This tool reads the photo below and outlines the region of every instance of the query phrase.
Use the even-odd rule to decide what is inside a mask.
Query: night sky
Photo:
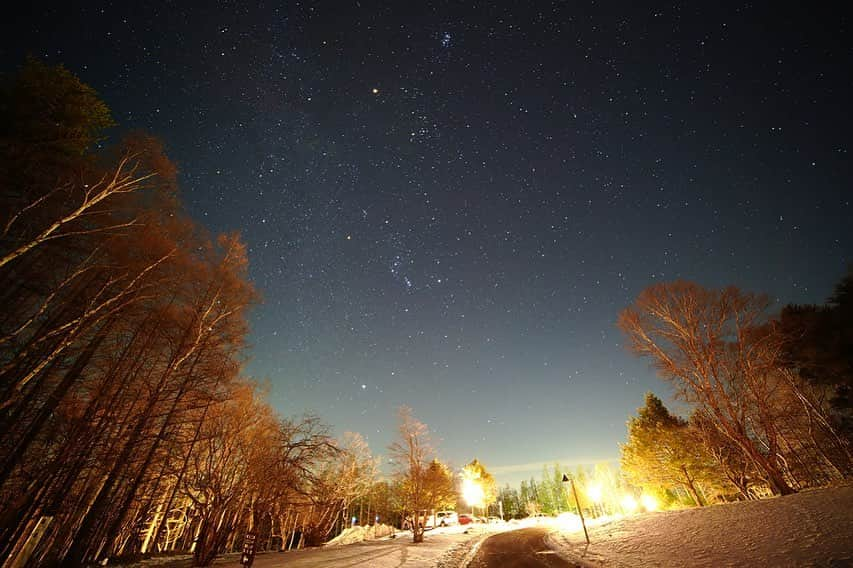
[[[503,482],[541,473],[542,463],[616,460],[627,420],[650,389],[665,397],[669,392],[647,364],[625,351],[615,318],[648,284],[679,278],[766,292],[781,303],[823,302],[853,259],[850,147],[853,55],[849,18],[828,10],[752,5],[524,3],[338,2],[292,4],[145,2],[35,4],[31,12],[3,17],[2,71],[16,69],[28,53],[67,67],[100,92],[123,129],[145,128],[162,138],[180,169],[181,197],[190,214],[213,231],[239,230],[250,247],[251,276],[265,299],[252,313],[248,374],[271,381],[271,403],[284,415],[313,411],[340,431],[359,431],[380,454],[394,436],[396,407],[407,403],[435,434],[441,456],[458,467],[478,456]]]

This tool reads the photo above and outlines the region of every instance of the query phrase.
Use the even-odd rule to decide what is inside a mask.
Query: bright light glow
[[[641,502],[644,508],[648,511],[655,511],[659,509],[659,504],[656,498],[650,495],[644,494],[641,497]]]
[[[591,500],[596,503],[600,502],[602,497],[602,487],[597,484],[587,487],[587,493]]]
[[[468,504],[475,507],[484,507],[485,494],[482,485],[473,479],[465,478],[462,483],[462,489],[463,497]]]
[[[638,507],[638,504],[636,500],[633,496],[626,494],[623,498],[621,502],[622,507],[626,513],[631,513],[635,512]]]
[[[582,526],[579,516],[573,513],[565,512],[557,516],[556,522],[563,531],[571,531],[580,530]]]

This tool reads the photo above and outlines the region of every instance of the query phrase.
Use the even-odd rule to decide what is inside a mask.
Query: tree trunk
[[[4,460],[0,464],[0,487],[4,484],[15,466],[20,462],[34,440],[48,419],[53,413],[72,385],[79,379],[87,365],[105,337],[111,325],[108,321],[92,339],[84,350],[76,359],[74,364],[65,374],[38,412],[21,437],[9,452]]]
[[[697,506],[702,507],[704,506],[704,502],[701,498],[695,485],[695,480],[690,476],[686,466],[682,464],[680,469],[681,469],[684,475],[685,480],[684,484],[691,496],[694,500]]]

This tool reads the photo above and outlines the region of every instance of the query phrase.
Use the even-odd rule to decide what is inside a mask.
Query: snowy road
[[[471,544],[484,536],[486,528],[478,528],[465,534],[465,527],[450,527],[427,532],[424,543],[413,544],[410,533],[395,539],[385,539],[340,546],[328,546],[288,552],[261,554],[254,559],[253,568],[271,568],[275,567],[302,568],[334,567],[339,568],[361,567],[380,568],[432,568],[438,566],[457,567]],[[218,567],[239,567],[239,558],[220,559],[214,564]]]
[[[392,541],[363,543],[338,547],[329,547],[275,554],[258,555],[253,564],[253,568],[261,568],[281,566],[304,568],[320,566],[334,566],[342,568],[361,566],[404,566],[408,559],[408,548],[405,544]],[[240,565],[233,563],[236,567]]]
[[[490,537],[483,542],[468,568],[571,568],[579,565],[571,564],[559,556],[547,545],[546,540],[549,530],[545,528],[534,527],[521,529],[507,532]]]

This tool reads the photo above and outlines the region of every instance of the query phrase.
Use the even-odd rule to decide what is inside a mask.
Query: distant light
[[[471,506],[482,507],[485,499],[484,491],[482,485],[473,479],[467,477],[463,479],[462,490],[464,500]]]
[[[587,487],[587,493],[591,500],[597,503],[601,501],[602,495],[602,487],[597,484]]]
[[[659,504],[657,500],[654,496],[643,494],[641,497],[641,502],[644,508],[648,511],[655,511],[659,509]]]
[[[373,89],[372,87],[372,92],[374,95],[379,93],[379,89],[375,87]]]
[[[635,512],[638,507],[638,504],[636,500],[633,496],[626,494],[621,501],[622,507],[626,513],[631,513]]]

